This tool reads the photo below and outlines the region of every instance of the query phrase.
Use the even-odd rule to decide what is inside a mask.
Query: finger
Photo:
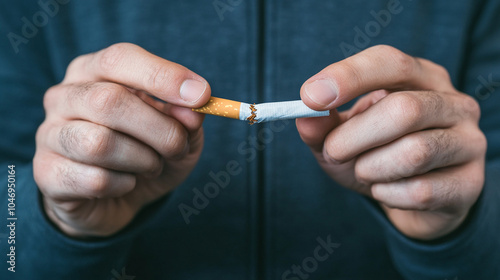
[[[381,89],[392,90],[409,90],[413,89],[420,90],[454,91],[447,71],[442,67],[427,60],[412,57],[392,47],[386,46],[375,46],[337,63],[332,64],[305,82],[301,89],[301,97],[305,104],[315,110],[323,110],[336,108],[359,96],[369,92]]]
[[[166,60],[150,53],[138,46],[127,43],[119,43],[98,52],[81,56],[75,59],[69,66],[65,77],[63,83],[79,83],[91,81],[104,81],[118,83],[136,89],[145,91],[169,103],[192,108],[200,107],[207,102],[210,96],[210,87],[206,80],[183,66]]]
[[[162,162],[159,155],[151,148],[136,140],[123,134],[100,125],[84,121],[72,121],[67,123],[56,125],[50,128],[43,134],[45,139],[39,139],[48,147],[58,154],[80,163],[97,166],[123,172],[154,174],[158,174],[162,168]]]
[[[404,178],[427,173],[431,170],[454,165],[459,165],[470,161],[476,158],[486,146],[486,141],[478,129],[471,125],[464,125],[463,127],[459,127],[448,129],[434,129],[421,131],[410,134],[398,139],[393,142],[369,151],[361,155],[356,161],[355,170],[356,176],[359,180],[368,184],[390,182]]]
[[[142,100],[159,111],[167,115],[172,117],[177,120],[186,128],[190,135],[196,134],[201,127],[205,116],[205,114],[200,114],[192,111],[191,109],[174,105],[156,100],[146,93],[142,92],[138,92],[137,95]]]
[[[390,93],[386,90],[378,90],[370,93],[364,96],[363,96],[358,100],[356,102],[350,109],[344,112],[346,115],[346,120],[347,120],[358,114],[363,112],[377,102],[388,95]]]
[[[331,110],[330,116],[326,117],[312,118],[300,118],[296,120],[296,125],[299,133],[303,141],[318,155],[323,153],[323,146],[325,138],[329,132],[339,125],[353,116],[364,111],[384,97],[388,94],[384,91],[376,91],[362,97],[354,104],[352,108],[347,111],[339,113],[335,110]]]
[[[388,95],[365,111],[353,117],[331,132],[326,138],[325,148],[327,154],[335,160],[340,162],[349,160],[365,151],[391,142],[407,134],[429,128],[448,128],[469,117],[468,111],[463,109],[466,99],[460,98],[461,94],[428,92],[399,92]]]
[[[405,210],[432,211],[440,210],[452,212],[458,210],[454,207],[463,208],[463,205],[471,205],[477,198],[481,188],[476,187],[482,185],[484,180],[482,161],[474,161],[465,165],[449,167],[433,171],[426,174],[388,183],[379,183],[372,185],[371,190],[373,198],[389,207]]]
[[[78,87],[71,85],[61,86],[53,88],[46,93],[45,98],[52,107],[47,112],[48,119],[53,115],[60,116],[67,120],[84,120],[104,126],[135,138],[156,150],[162,156],[167,158],[180,156],[185,153],[188,148],[188,134],[185,128],[175,119],[162,113],[145,103],[137,96],[131,93],[122,86],[111,83],[93,83]],[[202,123],[190,124],[196,126]],[[53,99],[57,101],[49,101]]]
[[[34,163],[35,179],[41,191],[47,196],[53,199],[62,200],[87,199],[105,198],[120,197],[134,189],[136,181],[136,177],[131,174],[119,172],[75,162],[71,160],[50,152],[39,151],[35,156]]]
[[[189,108],[182,107],[167,103],[162,102],[154,99],[150,96],[145,93],[138,95],[142,100],[159,111],[167,115],[172,117],[177,120],[186,128],[190,135],[196,133],[200,129],[204,119],[205,114],[201,114],[194,112]]]
[[[304,143],[308,145],[314,153],[322,153],[323,147],[323,143],[328,133],[337,126],[340,122],[340,117],[338,113],[334,110],[332,110],[329,116],[324,117],[310,118],[302,118],[296,119],[296,125],[299,133]]]

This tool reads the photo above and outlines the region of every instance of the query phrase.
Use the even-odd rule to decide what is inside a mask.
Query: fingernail
[[[206,83],[198,81],[199,80],[190,79],[186,79],[181,86],[180,91],[180,95],[183,100],[190,103],[196,103],[201,97],[205,91],[206,89]]]
[[[322,79],[313,82],[305,86],[305,93],[311,100],[319,105],[323,106],[327,106],[337,99],[338,95],[338,89],[335,83],[328,79]]]

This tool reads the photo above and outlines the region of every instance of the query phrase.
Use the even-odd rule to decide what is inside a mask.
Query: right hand
[[[35,180],[43,195],[44,208],[48,216],[63,232],[72,237],[109,236],[124,228],[142,207],[165,195],[185,180],[198,160],[203,146],[202,114],[192,112],[190,108],[202,107],[210,98],[210,87],[206,80],[184,67],[156,56],[135,45],[120,43],[95,53],[80,56],[70,63],[63,81],[46,92],[44,99],[46,118],[37,131],[36,142],[37,148],[33,163]],[[153,99],[150,94],[168,103],[163,103]]]

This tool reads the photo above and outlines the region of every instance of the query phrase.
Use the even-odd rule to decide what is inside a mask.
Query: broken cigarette
[[[203,106],[192,110],[197,112],[247,121],[251,124],[272,121],[289,119],[326,116],[329,116],[329,111],[315,111],[306,106],[301,100],[280,102],[275,102],[256,104],[251,104],[215,97],[211,97],[209,101]]]

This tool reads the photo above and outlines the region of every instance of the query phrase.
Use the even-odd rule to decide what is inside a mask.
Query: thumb
[[[330,115],[325,117],[305,118],[300,118],[296,120],[297,129],[303,141],[309,146],[316,156],[320,156],[322,154],[324,142],[327,135],[331,131],[341,123],[341,118],[336,109],[330,109]],[[303,84],[300,93],[302,101],[309,107],[315,110],[326,109],[319,104],[330,104],[338,97],[338,88],[331,80],[321,80],[312,82],[313,78],[311,78]],[[311,96],[315,96],[316,98],[311,99]]]

